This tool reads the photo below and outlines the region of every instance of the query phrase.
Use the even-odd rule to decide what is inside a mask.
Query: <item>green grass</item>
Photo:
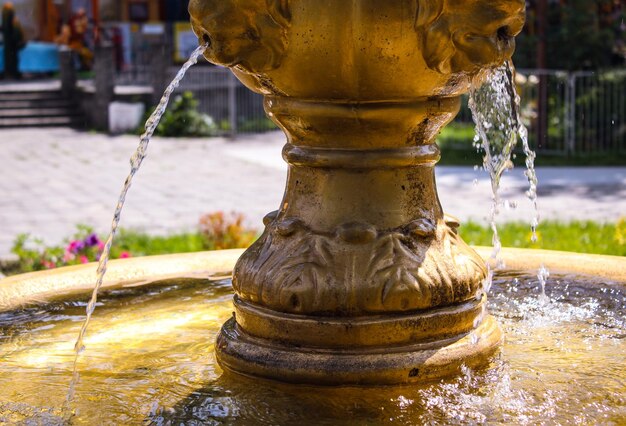
[[[470,124],[451,123],[442,130],[438,138],[438,142],[440,146],[450,148],[464,149],[468,148],[471,149],[475,133],[474,126]]]
[[[473,147],[474,125],[453,122],[443,129],[437,140],[442,152],[442,158],[439,164],[444,165],[483,165],[482,154]],[[536,166],[626,166],[626,156],[615,153],[586,153],[578,155],[562,155],[539,152],[536,161]],[[516,167],[524,167],[525,157],[522,152],[518,152],[514,161]]]
[[[615,223],[602,224],[591,221],[576,221],[567,223],[551,221],[541,222],[538,232],[539,240],[535,243],[531,242],[531,234],[528,223],[507,223],[498,227],[503,246],[508,247],[542,249],[622,256],[626,256],[626,217]],[[492,233],[488,226],[469,221],[460,227],[460,234],[466,242],[472,245],[491,246]]]
[[[199,233],[187,233],[175,234],[167,236],[151,236],[145,233],[132,230],[121,229],[115,240],[114,245],[115,250],[119,252],[125,251],[130,253],[134,256],[144,256],[177,253],[182,253],[197,252],[206,250],[205,241]]]
[[[507,223],[498,227],[503,246],[508,247],[555,250],[621,256],[626,256],[626,216],[616,223],[603,224],[590,221],[576,221],[567,223],[551,221],[541,222],[538,232],[539,240],[532,244],[529,225],[525,223]],[[128,252],[134,257],[180,253],[198,252],[216,248],[212,242],[198,232],[180,233],[167,236],[154,236],[138,231],[121,229],[112,248],[113,258],[119,258],[122,252]],[[485,224],[470,222],[461,225],[460,233],[464,240],[472,245],[490,246],[492,237],[491,229]],[[34,260],[40,258],[42,254],[35,252],[24,254],[24,259],[17,263],[0,263],[0,272],[9,275],[43,269],[43,267],[25,268],[29,255]],[[63,247],[48,247],[45,252],[62,257]]]
[[[616,223],[603,224],[591,221],[558,222],[552,221],[541,222],[538,232],[539,239],[538,243],[532,243],[530,229],[528,223],[508,223],[499,226],[499,231],[504,247],[529,248],[567,251],[626,256],[626,218]],[[115,243],[116,250],[129,252],[136,256],[194,252],[206,250],[201,235],[196,233],[186,233],[167,236],[150,236],[144,233],[122,229]],[[469,221],[461,226],[460,233],[466,242],[473,245],[491,246],[492,233],[488,226]]]

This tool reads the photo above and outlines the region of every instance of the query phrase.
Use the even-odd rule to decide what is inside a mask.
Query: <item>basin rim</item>
[[[182,254],[162,255],[111,261],[102,289],[111,289],[123,287],[133,287],[178,279],[228,278],[244,249],[236,249]],[[90,294],[95,283],[97,263],[86,264],[11,276],[0,280],[0,312],[15,310],[25,306],[66,299],[70,297]],[[588,276],[613,283],[626,285],[626,257],[586,254],[558,251],[504,248],[500,254],[506,265],[506,270],[517,271],[536,271],[543,265],[555,274]],[[488,247],[473,247],[484,260],[491,256],[492,249]]]

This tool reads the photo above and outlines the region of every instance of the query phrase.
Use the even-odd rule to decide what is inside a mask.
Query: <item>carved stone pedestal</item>
[[[500,330],[490,318],[483,320],[485,300],[480,287],[486,273],[482,261],[457,235],[458,222],[444,216],[435,190],[434,167],[440,156],[432,136],[457,113],[459,99],[432,100],[420,99],[408,102],[358,104],[298,101],[267,97],[267,112],[284,127],[290,139],[283,152],[290,168],[283,208],[266,216],[266,233],[240,258],[234,272],[235,318],[225,325],[217,345],[218,361],[230,370],[286,381],[333,384],[387,384],[429,379],[449,374],[462,364],[474,364],[485,359],[485,355],[494,351],[501,338]]]
[[[194,28],[202,43],[206,43],[208,60],[230,66],[237,77],[252,89],[265,95],[266,112],[289,136],[282,155],[290,165],[287,186],[281,209],[266,216],[264,235],[240,258],[233,275],[235,316],[223,327],[216,346],[217,359],[224,368],[243,374],[299,383],[332,384],[392,384],[433,379],[456,372],[461,364],[476,365],[485,362],[501,342],[501,330],[485,312],[486,299],[481,287],[486,274],[482,259],[457,236],[458,223],[443,214],[436,192],[434,166],[440,158],[435,136],[458,112],[461,94],[467,91],[471,80],[483,68],[499,64],[512,53],[513,37],[523,22],[522,0],[456,2],[401,0],[361,0],[354,2],[323,0],[192,0],[190,7]]]

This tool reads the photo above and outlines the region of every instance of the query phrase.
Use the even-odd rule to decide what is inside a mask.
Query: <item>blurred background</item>
[[[18,47],[19,69],[12,72],[4,68],[4,55],[0,55],[0,69],[5,77],[0,82],[0,127],[64,125],[117,133],[132,131],[139,125],[150,106],[156,103],[167,84],[198,44],[189,24],[188,1],[174,0],[18,0],[4,3],[14,10],[23,40]],[[180,107],[199,111],[203,120],[197,136],[209,136],[271,130],[276,128],[264,115],[261,97],[252,94],[224,69],[215,67],[203,61],[204,66],[193,68],[177,93],[193,92],[194,98]],[[64,69],[63,51],[71,51],[71,58]],[[166,134],[178,134],[179,128],[168,129],[163,125]],[[28,109],[8,111],[16,105],[25,105]],[[4,41],[1,49],[17,49]],[[13,38],[3,30],[5,40]],[[35,104],[33,100],[46,101]],[[95,104],[94,99],[104,100]],[[15,84],[19,81],[31,84]]]
[[[523,100],[523,118],[529,128],[532,146],[545,154],[546,164],[560,162],[559,158],[568,157],[574,161],[596,164],[623,164],[624,160],[616,155],[626,151],[626,0],[529,0],[527,26],[519,38],[514,61],[518,69],[517,84]],[[11,4],[24,39],[19,44],[19,68],[17,72],[4,72],[5,80],[58,81],[63,73],[58,47],[68,47],[73,53],[72,64],[77,72],[77,91],[53,94],[68,101],[66,105],[80,105],[91,101],[90,92],[105,91],[104,98],[124,103],[140,101],[146,110],[158,97],[179,66],[198,44],[188,23],[187,0],[12,0]],[[268,131],[276,128],[263,114],[261,99],[243,88],[227,71],[205,63],[203,67],[194,67],[178,92],[192,91],[195,100],[191,101],[209,124],[211,135]],[[129,107],[123,105],[111,112],[114,123],[96,118],[79,108],[56,109],[22,111],[18,114],[5,111],[0,112],[0,126],[65,124],[114,132],[127,131],[139,122],[141,108],[135,108],[134,120],[129,120]],[[455,124],[446,130],[439,141],[445,150],[452,151],[449,162],[461,162],[470,148],[473,129],[470,112],[465,106]],[[98,71],[113,83],[105,87],[94,87],[94,77]],[[29,86],[5,85],[3,92],[27,91]],[[58,86],[30,86],[30,90],[59,88]],[[3,55],[0,55],[0,71],[4,66]],[[108,114],[108,105],[100,105],[103,110]]]

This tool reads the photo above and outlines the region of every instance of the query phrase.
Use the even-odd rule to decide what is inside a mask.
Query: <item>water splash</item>
[[[539,297],[539,302],[544,305],[549,304],[550,298],[546,294],[546,285],[547,281],[550,276],[549,270],[543,265],[541,265],[537,277],[539,281],[541,288],[541,293]]]
[[[488,273],[483,286],[485,292],[490,292],[494,271],[505,266],[499,255],[502,248],[496,221],[501,208],[515,208],[510,202],[501,200],[499,193],[502,175],[513,167],[512,156],[520,138],[526,158],[526,168],[525,174],[529,183],[529,189],[526,194],[533,205],[534,213],[531,221],[532,241],[536,243],[539,218],[537,199],[537,191],[538,181],[534,166],[536,155],[530,148],[528,140],[528,132],[521,119],[520,111],[521,99],[515,87],[513,64],[509,61],[499,68],[487,71],[488,75],[480,74],[470,92],[469,106],[475,123],[476,133],[474,141],[476,147],[484,151],[483,169],[489,173],[491,181],[492,197],[489,218],[490,226],[493,234],[492,241],[493,249],[491,257],[487,264]],[[540,269],[539,275],[540,283],[544,275]]]
[[[138,171],[146,156],[150,141],[168,105],[171,96],[181,82],[189,68],[195,64],[206,49],[206,46],[200,46],[193,52],[188,61],[184,64],[166,90],[155,110],[145,124],[145,132],[141,135],[139,146],[130,159],[131,170],[125,181],[114,212],[111,229],[99,261],[96,283],[86,310],[86,317],[83,323],[74,347],[75,355],[73,366],[73,374],[66,400],[66,412],[70,413],[70,405],[74,399],[76,386],[80,378],[77,366],[80,355],[85,349],[84,341],[89,324],[97,303],[98,292],[102,285],[107,271],[107,266],[113,241],[119,226],[122,211],[128,191],[131,186],[133,178]]]

